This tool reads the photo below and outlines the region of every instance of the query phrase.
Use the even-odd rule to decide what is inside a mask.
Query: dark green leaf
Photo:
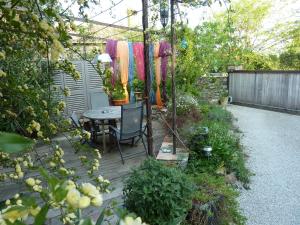
[[[95,225],[101,225],[104,219],[105,211],[107,209],[104,208],[100,214]]]
[[[43,206],[38,214],[35,219],[34,224],[35,225],[42,225],[44,224],[46,220],[46,216],[48,212],[49,208],[49,205],[47,204]]]
[[[8,153],[14,153],[23,152],[28,150],[32,148],[34,144],[34,141],[30,139],[17,134],[4,132],[0,132],[0,151]]]

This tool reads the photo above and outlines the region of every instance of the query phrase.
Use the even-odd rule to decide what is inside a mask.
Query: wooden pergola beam
[[[82,18],[74,17],[67,17],[70,18],[72,20],[73,20],[85,23],[90,23],[98,25],[110,27],[119,29],[135,31],[139,32],[143,32],[143,30],[138,28],[131,27],[119,25],[107,23],[102,22],[93,20],[86,19]]]

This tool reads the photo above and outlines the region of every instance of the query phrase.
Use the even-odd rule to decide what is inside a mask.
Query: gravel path
[[[239,199],[241,207],[248,220],[248,225],[300,225],[300,116],[293,115],[239,106],[231,105],[227,107],[237,119],[237,125],[244,134],[242,141],[243,145],[246,147],[246,151],[249,155],[248,166],[256,175],[252,177],[250,186],[251,190],[243,190]]]

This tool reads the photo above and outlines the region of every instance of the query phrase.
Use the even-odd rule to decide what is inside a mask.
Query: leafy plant
[[[190,169],[193,168],[192,170],[196,171],[197,170],[205,172],[220,173],[226,173],[235,172],[237,178],[246,184],[249,182],[249,178],[251,174],[245,165],[245,157],[240,144],[239,139],[235,134],[231,132],[228,125],[222,122],[203,121],[200,126],[207,126],[209,129],[209,134],[207,139],[199,138],[201,135],[194,133],[190,136],[189,146],[193,153],[191,158]],[[208,145],[213,147],[212,156],[209,158],[205,157],[202,152],[203,147]]]
[[[215,176],[205,173],[201,173],[193,176],[193,180],[197,186],[197,189],[194,193],[193,201],[195,206],[189,213],[187,217],[187,221],[192,225],[205,224],[209,224],[208,222],[210,217],[214,217],[214,220],[216,220],[222,224],[227,225],[232,224],[241,225],[245,224],[246,218],[242,216],[240,211],[238,202],[236,199],[239,194],[231,185],[226,183],[224,177],[220,176]],[[205,205],[206,207],[200,207]],[[203,223],[199,222],[203,221]]]
[[[15,153],[24,152],[28,150],[31,150],[34,144],[34,141],[28,138],[26,138],[17,134],[4,132],[0,132],[0,152],[10,153]]]
[[[139,92],[143,92],[144,90],[144,81],[141,80],[137,78],[136,77],[133,81],[133,83],[134,91]]]
[[[126,95],[123,87],[122,84],[118,83],[116,83],[111,93],[111,96],[113,100],[122,100],[126,98]]]
[[[191,206],[191,199],[193,191],[193,186],[191,182],[185,174],[176,168],[167,167],[160,162],[153,159],[148,159],[138,168],[134,170],[129,178],[125,183],[124,189],[125,205],[129,211],[133,212],[142,217],[147,223],[155,225],[165,225],[176,224],[186,213]]]

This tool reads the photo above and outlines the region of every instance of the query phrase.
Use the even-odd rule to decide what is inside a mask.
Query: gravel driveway
[[[252,177],[250,186],[251,190],[243,190],[239,199],[241,207],[248,220],[248,225],[300,225],[300,116],[234,105],[231,105],[227,107],[237,119],[237,124],[244,135],[242,142],[246,149],[247,154],[249,154],[248,166],[256,175]]]

